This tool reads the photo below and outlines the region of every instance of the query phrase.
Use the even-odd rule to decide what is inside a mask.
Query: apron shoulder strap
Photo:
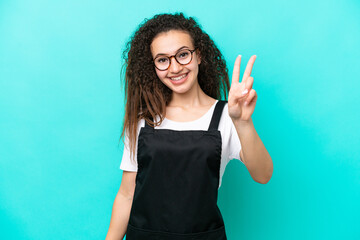
[[[213,113],[212,118],[209,127],[208,131],[213,129],[217,130],[218,128],[218,127],[222,113],[224,107],[227,102],[228,101],[219,100],[216,105]]]

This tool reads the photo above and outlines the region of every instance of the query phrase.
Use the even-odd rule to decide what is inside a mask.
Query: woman
[[[125,138],[124,154],[120,167],[123,171],[121,186],[114,202],[110,226],[106,239],[122,239],[126,233],[127,239],[172,239],[186,240],[191,239],[222,240],[226,239],[224,223],[217,205],[217,191],[220,186],[222,174],[228,161],[234,158],[243,161],[254,180],[265,185],[272,176],[273,167],[271,158],[255,130],[251,118],[257,99],[257,93],[252,89],[253,79],[250,75],[256,56],[250,58],[241,82],[239,83],[241,55],[236,58],[230,90],[226,65],[221,53],[210,38],[192,18],[186,18],[182,13],[157,15],[140,26],[127,46],[126,69],[126,87],[127,101],[123,134]],[[220,101],[222,87],[225,99],[229,90],[228,102]]]

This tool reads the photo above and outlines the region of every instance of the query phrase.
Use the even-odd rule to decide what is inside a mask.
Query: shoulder
[[[140,119],[138,120],[137,129],[137,134],[136,134],[138,137],[141,128],[145,126],[145,121],[144,119]],[[127,128],[125,131],[125,141],[128,142],[129,140],[129,135],[127,131]]]

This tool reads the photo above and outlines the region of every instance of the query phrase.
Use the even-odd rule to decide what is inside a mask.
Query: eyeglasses
[[[181,65],[185,65],[190,63],[192,60],[192,56],[194,51],[196,51],[196,49],[192,50],[188,49],[185,49],[181,50],[174,55],[170,56],[159,56],[154,59],[154,64],[157,69],[161,71],[165,71],[165,70],[169,69],[169,68],[171,64],[171,58],[173,58],[174,57],[177,62]]]

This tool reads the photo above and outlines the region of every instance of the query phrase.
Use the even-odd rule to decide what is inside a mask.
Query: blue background
[[[253,181],[244,165],[234,159],[227,167],[219,193],[219,205],[224,217],[229,240],[244,239],[360,239],[359,217],[360,213],[359,95],[360,83],[360,2],[355,0],[254,1],[108,1],[40,1],[1,0],[0,5],[0,229],[1,239],[104,239],[108,229],[113,201],[120,185],[122,172],[119,168],[123,146],[119,143],[124,111],[123,87],[120,79],[121,53],[127,41],[139,23],[157,13],[182,11],[189,16],[194,16],[216,43],[226,58],[230,73],[236,56],[243,54],[242,73],[250,56],[254,54],[258,56],[253,70],[254,86],[259,96],[253,119],[257,130],[274,161],[274,175],[268,184],[262,185]]]

